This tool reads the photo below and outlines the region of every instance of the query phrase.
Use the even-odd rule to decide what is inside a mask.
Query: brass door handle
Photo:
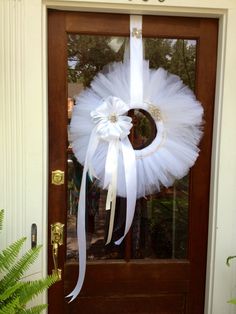
[[[61,222],[57,222],[53,224],[51,224],[51,236],[52,254],[53,258],[54,268],[52,271],[52,273],[56,275],[58,277],[58,281],[61,280],[61,276],[62,270],[58,268],[58,251],[60,246],[63,245],[64,224],[60,223]]]

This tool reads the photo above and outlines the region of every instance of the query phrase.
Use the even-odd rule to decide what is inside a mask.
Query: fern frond
[[[0,230],[2,230],[3,224],[4,215],[4,211],[2,208],[0,211]]]
[[[18,290],[19,290],[23,287],[24,283],[20,282],[17,282],[17,283],[10,287],[9,287],[4,291],[0,295],[0,304],[6,300],[12,297],[14,293]]]
[[[17,309],[20,307],[19,298],[17,297],[15,298],[11,298],[13,299],[6,304],[0,304],[0,314],[14,314],[18,313]]]
[[[34,263],[37,258],[39,254],[39,252],[42,246],[38,246],[32,249],[31,249],[24,254],[21,258],[9,271],[3,278],[0,282],[0,292],[4,291],[7,287],[11,286],[21,278],[25,271],[27,271],[31,265],[32,264]]]
[[[41,293],[46,289],[50,287],[51,285],[57,281],[57,276],[53,275],[51,275],[43,279],[31,281],[32,282],[24,282],[23,285],[24,283],[23,289],[19,292],[19,296],[20,304],[25,304]]]
[[[0,314],[40,314],[43,310],[47,308],[47,304],[35,306],[29,309],[26,309],[26,303],[53,284],[57,280],[57,276],[49,276],[44,279],[28,282],[20,281],[25,272],[34,263],[38,256],[42,246],[38,246],[27,251],[22,257],[18,259],[18,255],[26,239],[27,238],[22,238],[12,244],[7,248],[0,252],[0,274],[2,278],[0,280]],[[0,231],[2,228],[4,211],[0,209]]]
[[[26,240],[26,237],[24,237],[11,244],[8,248],[4,249],[0,254],[0,272],[4,270],[8,270],[15,261],[23,245]]]
[[[226,261],[226,265],[229,266],[230,266],[230,260],[234,259],[235,257],[236,259],[236,256],[229,256]]]
[[[38,314],[42,313],[42,311],[46,309],[48,306],[47,304],[43,304],[41,305],[35,306],[29,309],[25,309],[24,311],[20,311],[19,314]]]

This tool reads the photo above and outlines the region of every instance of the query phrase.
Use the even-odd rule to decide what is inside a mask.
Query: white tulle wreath
[[[77,96],[70,127],[70,132],[73,151],[80,163],[84,164],[91,134],[95,129],[100,140],[90,161],[92,166],[92,175],[96,177],[99,185],[104,188],[106,158],[110,136],[106,137],[106,129],[109,133],[122,138],[127,137],[132,126],[131,119],[126,115],[129,109],[142,109],[147,111],[155,121],[157,131],[156,136],[150,145],[140,150],[135,150],[137,177],[137,198],[159,191],[162,186],[168,187],[172,185],[175,179],[179,179],[186,175],[197,159],[199,152],[198,144],[202,134],[202,123],[203,109],[193,93],[181,80],[178,76],[169,73],[163,69],[153,70],[149,69],[149,62],[143,61],[143,96],[144,102],[133,107],[130,103],[129,68],[128,63],[114,63],[109,65],[93,79],[91,86]],[[120,150],[118,157],[117,195],[126,197],[125,171],[123,164],[123,156]]]

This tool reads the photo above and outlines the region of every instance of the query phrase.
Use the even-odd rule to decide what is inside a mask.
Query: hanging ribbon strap
[[[95,127],[91,134],[88,146],[88,150],[86,156],[82,177],[80,189],[78,208],[77,219],[77,237],[79,256],[79,275],[77,283],[74,289],[70,294],[65,297],[71,298],[69,302],[71,302],[76,298],[80,291],[82,287],[84,280],[86,269],[86,243],[85,220],[86,198],[86,184],[87,174],[89,170],[89,166],[91,163],[91,159],[93,154],[96,150],[98,142],[96,135],[97,131]]]
[[[132,108],[140,106],[143,102],[143,52],[142,29],[142,16],[135,15],[131,15],[130,18],[130,101]]]

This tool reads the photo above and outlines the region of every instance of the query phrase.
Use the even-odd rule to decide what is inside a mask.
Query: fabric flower
[[[97,126],[97,133],[98,137],[106,141],[122,139],[128,136],[129,133],[132,126],[132,119],[126,115],[129,109],[129,106],[123,102],[119,97],[108,96],[103,102],[97,109],[91,112],[91,116],[93,121]]]

